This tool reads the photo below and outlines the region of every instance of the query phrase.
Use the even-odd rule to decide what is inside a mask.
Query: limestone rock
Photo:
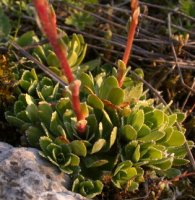
[[[69,188],[70,184],[70,178],[66,175],[62,173],[53,165],[39,156],[37,149],[31,148],[15,148],[8,144],[0,142],[0,200],[63,200],[84,200],[85,198],[78,194],[69,191],[65,188]]]

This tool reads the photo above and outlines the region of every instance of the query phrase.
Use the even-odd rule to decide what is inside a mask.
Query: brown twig
[[[65,83],[62,79],[58,78],[60,77],[58,76],[47,67],[41,63],[35,58],[31,55],[23,48],[14,42],[11,42],[11,46],[12,46],[16,49],[24,56],[35,63],[41,70],[55,81],[59,83],[59,84],[65,88],[67,88],[67,83]]]
[[[181,110],[183,111],[186,104],[192,93],[190,90],[182,106]],[[195,77],[192,85],[191,88],[192,89],[194,89],[195,87]]]
[[[192,89],[194,88],[192,88],[185,83],[183,77],[180,67],[178,63],[178,60],[175,48],[172,42],[171,41],[171,46],[175,61],[179,76],[180,76],[181,84],[185,87],[190,91],[195,94],[195,90]],[[171,40],[172,35],[171,24],[171,13],[168,13],[168,25],[169,37]]]
[[[177,61],[177,57],[174,45],[173,46],[173,42],[171,45],[172,49],[175,59],[176,64],[181,80],[181,81],[183,85],[184,86],[192,92],[195,93],[195,92],[192,88],[185,84],[185,82],[183,80],[181,70],[179,66]],[[193,169],[195,172],[195,161],[193,155],[187,142],[186,137],[185,140],[185,147],[189,158]],[[171,24],[171,13],[168,13],[168,27],[169,35],[170,39],[172,37]],[[177,125],[178,130],[182,132],[182,129],[180,125],[178,124],[180,123],[175,124]]]

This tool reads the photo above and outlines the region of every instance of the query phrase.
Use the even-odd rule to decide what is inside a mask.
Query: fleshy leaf
[[[177,119],[177,114],[173,114],[169,116],[168,115],[169,123],[168,121],[168,126],[173,126]]]
[[[117,88],[112,88],[108,96],[108,100],[110,101],[115,105],[120,105],[124,100],[124,92],[121,88],[115,87]]]
[[[80,78],[82,85],[80,86],[85,87],[86,87],[86,86],[92,90],[93,92],[94,90],[94,83],[92,79],[92,77],[91,77],[87,74],[86,73],[82,73],[80,76]]]
[[[166,170],[170,168],[171,168],[173,162],[173,158],[171,157],[169,158],[165,158],[154,161],[149,162],[149,165],[152,165],[161,169],[162,170]]]
[[[171,168],[165,171],[165,176],[170,179],[171,179],[175,177],[180,175],[181,173],[182,172],[178,169],[174,168]]]
[[[39,141],[40,137],[44,135],[40,128],[34,126],[30,126],[26,131],[28,141],[30,144],[31,145],[35,147],[38,147],[39,145]]]
[[[105,79],[101,85],[99,93],[100,98],[105,99],[107,99],[108,95],[109,95],[111,90],[113,89],[111,88],[115,88],[118,87],[118,83],[117,79],[113,76],[109,76],[109,77]]]
[[[186,159],[182,158],[175,158],[173,162],[173,166],[179,166],[188,164],[190,161]]]
[[[149,125],[150,128],[150,125],[149,124],[152,124],[151,128],[153,129],[156,128],[160,127],[163,123],[164,121],[164,115],[163,111],[157,110],[152,111],[154,112],[146,113],[145,116],[145,121],[146,125]]]
[[[38,106],[38,116],[41,121],[42,121],[48,128],[51,121],[52,111],[51,105],[46,102],[40,102]]]
[[[26,32],[21,36],[20,37],[17,41],[18,44],[23,47],[31,44],[34,42],[38,42],[38,39],[34,32],[35,31],[29,31],[27,32]]]
[[[82,141],[78,140],[75,140],[71,142],[70,145],[73,153],[77,155],[78,156],[80,156],[85,157],[87,153],[87,150],[85,145]]]
[[[174,132],[173,130],[171,137],[170,138],[166,143],[167,145],[172,146],[182,146],[185,142],[185,137],[183,133],[179,131],[175,130]]]
[[[25,122],[22,120],[16,117],[6,114],[5,117],[8,122],[12,125],[17,127],[21,127]]]
[[[155,141],[159,140],[165,136],[165,132],[159,131],[154,131],[149,134],[141,138],[138,139],[145,142],[146,142],[154,140]]]
[[[52,141],[49,137],[43,136],[42,136],[39,141],[40,146],[44,153],[45,152],[46,154],[47,150],[48,145],[52,143]]]
[[[143,125],[139,131],[138,130],[137,137],[140,138],[144,137],[150,134],[151,132],[151,130],[147,125],[143,124]]]
[[[89,95],[87,100],[90,106],[92,106],[94,108],[102,110],[104,107],[104,105],[102,101],[95,95],[91,94],[92,95]]]
[[[116,140],[117,136],[117,127],[114,127],[111,133],[110,137],[110,141],[109,148],[111,148],[114,144]]]
[[[131,121],[131,123],[135,130],[139,131],[142,126],[144,122],[144,114],[143,110],[140,110],[136,113],[135,113]]]
[[[105,139],[100,139],[96,141],[93,146],[91,152],[91,154],[97,153],[98,152],[103,148],[106,143]]]
[[[123,125],[121,132],[123,140],[124,138],[126,141],[130,141],[136,139],[137,135],[137,131],[130,125],[125,125],[124,127]]]
[[[26,109],[26,113],[29,119],[33,122],[34,122],[38,121],[38,109],[36,105],[34,104],[29,104]]]
[[[138,162],[140,158],[140,146],[138,143],[137,147],[136,147],[132,157],[133,162]]]
[[[87,168],[93,168],[102,166],[108,163],[108,160],[104,159],[99,158],[101,159],[95,158],[88,158],[86,159],[85,160],[85,164]]]

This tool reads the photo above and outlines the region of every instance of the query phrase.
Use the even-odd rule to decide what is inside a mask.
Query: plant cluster
[[[73,178],[72,191],[77,192],[89,198],[93,198],[102,192],[104,185],[108,184],[104,177],[109,177],[109,184],[113,184],[116,188],[123,189],[127,191],[134,191],[138,189],[140,183],[144,182],[144,175],[146,171],[154,171],[158,174],[169,178],[178,175],[179,171],[174,167],[189,163],[185,158],[186,157],[184,128],[178,130],[177,124],[182,122],[184,116],[180,113],[169,114],[168,107],[161,104],[155,106],[154,99],[147,99],[146,93],[143,89],[143,83],[138,80],[135,75],[129,75],[130,68],[126,66],[130,52],[124,55],[124,60],[117,60],[117,68],[113,67],[112,72],[109,74],[103,71],[95,73],[90,72],[86,66],[83,70],[80,65],[86,52],[86,45],[81,35],[73,34],[71,39],[65,34],[60,38],[56,28],[55,13],[50,7],[47,1],[33,0],[35,5],[43,31],[49,40],[49,44],[40,45],[34,50],[31,53],[37,57],[41,62],[46,64],[67,83],[67,88],[62,88],[51,79],[42,74],[38,74],[34,69],[24,71],[19,81],[21,93],[14,105],[13,111],[6,112],[6,118],[9,123],[17,127],[23,135],[25,134],[30,145],[41,149],[40,154],[50,161],[66,174],[70,174]],[[33,32],[29,32],[18,39],[18,43],[22,46],[28,45],[28,42],[38,41]],[[138,5],[132,3],[133,12],[133,24],[130,28],[134,33],[139,13]],[[135,72],[139,77],[143,78],[143,73],[141,69],[136,69]],[[188,141],[188,145],[192,148],[194,144],[192,141]]]
[[[67,7],[67,11],[68,9],[70,15],[65,19],[65,24],[74,26],[75,27],[80,30],[82,30],[86,28],[88,26],[90,26],[94,24],[94,20],[95,21],[93,16],[87,12],[85,12],[85,7],[88,7],[86,6],[92,4],[96,4],[99,2],[96,0],[85,0],[81,1],[69,0],[64,2],[70,6]],[[79,9],[74,9],[78,7],[79,7]],[[76,5],[77,7],[75,7]]]

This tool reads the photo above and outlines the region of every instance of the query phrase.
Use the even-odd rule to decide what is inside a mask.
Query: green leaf
[[[96,141],[93,146],[91,152],[91,154],[97,153],[98,152],[103,148],[106,143],[105,139],[100,139]]]
[[[23,102],[18,100],[18,101],[15,102],[14,107],[14,113],[15,115],[20,112],[24,110],[25,110],[26,106]]]
[[[93,91],[94,91],[94,83],[92,77],[85,73],[81,73],[80,78],[82,85],[81,85],[83,88],[87,86],[89,88]]]
[[[129,182],[131,183],[127,186],[127,190],[131,192],[135,192],[133,191],[138,190],[139,186],[140,185],[136,182],[132,181]]]
[[[85,144],[84,145],[83,141],[77,140],[75,140],[71,142],[70,145],[73,153],[77,155],[78,156],[80,156],[85,157],[87,153],[87,150]]]
[[[11,30],[11,25],[9,19],[4,13],[2,9],[0,7],[0,39],[6,38],[8,37]]]
[[[144,154],[144,157],[143,155],[141,159],[146,158],[151,160],[155,160],[160,159],[164,156],[163,155],[162,151],[159,150],[153,147],[150,147],[147,152],[148,153]]]
[[[73,154],[71,154],[71,161],[70,165],[73,166],[78,166],[80,163],[80,158],[77,156]]]
[[[38,80],[34,80],[31,84],[29,88],[28,87],[28,92],[30,95],[34,95],[36,90],[36,88],[38,84]]]
[[[170,138],[166,143],[167,145],[172,146],[182,146],[185,142],[185,137],[183,133],[179,131],[175,130],[174,132],[173,130],[171,137]]]
[[[54,90],[53,86],[50,86],[44,85],[41,90],[41,95],[45,98],[43,99],[47,99],[52,95],[53,91],[53,88]]]
[[[167,169],[171,168],[173,161],[173,157],[168,157],[170,158],[165,158],[149,162],[149,165],[152,165],[156,167],[161,169],[162,170],[169,170]]]
[[[122,169],[120,165],[120,170],[118,170],[118,166],[114,173],[114,177],[112,179],[113,184],[118,188],[120,188],[124,185],[128,185],[126,184],[132,179],[137,176],[137,172],[136,168],[132,167],[130,167],[127,165],[122,165]]]
[[[115,105],[120,105],[124,100],[124,94],[125,96],[123,89],[116,87],[117,88],[112,88],[110,92],[109,91],[108,100],[110,101]]]
[[[125,169],[131,167],[132,167],[132,162],[128,160],[127,160],[125,161],[124,161],[118,164],[117,168],[115,170],[113,175],[115,176],[120,170]]]
[[[139,131],[144,123],[144,114],[143,110],[139,110],[139,111],[135,113],[131,121],[132,126],[133,126],[136,131]]]
[[[124,139],[127,141],[135,140],[137,136],[137,131],[130,125],[125,125],[124,127],[123,125],[121,132],[123,140]]]
[[[51,106],[51,105],[46,102],[39,102],[38,109],[38,116],[41,122],[43,122],[48,128],[49,126],[51,121],[52,113],[53,112]]]
[[[52,115],[50,125],[50,129],[55,136],[60,136],[61,134],[58,128],[58,125],[61,125],[62,126],[61,120],[60,120],[58,115],[56,111],[52,113]]]
[[[94,18],[88,13],[83,12],[79,11],[74,11],[76,12],[72,13],[72,15],[66,18],[65,22],[66,24],[75,26],[77,29],[82,30],[86,27],[86,25],[90,26],[91,25],[94,23]]]
[[[42,46],[38,45],[34,50],[32,55],[36,57],[39,61],[45,63],[47,60],[44,50]]]
[[[35,31],[27,31],[29,32],[25,32],[22,36],[21,35],[17,41],[18,44],[23,47],[26,46],[33,44],[33,42],[38,42],[38,39],[34,32]]]
[[[143,84],[141,83],[137,84],[136,86],[129,88],[125,89],[125,101],[130,102],[137,101],[142,96],[143,90]]]
[[[184,121],[186,117],[186,114],[184,113],[179,112],[175,114],[177,114],[177,122],[180,123]]]
[[[66,109],[70,109],[71,108],[70,99],[66,98],[62,98],[59,100],[58,101],[56,105],[56,109],[57,111],[60,115],[62,117],[66,110]]]
[[[34,104],[34,100],[33,97],[29,96],[31,95],[25,94],[25,99],[27,104],[29,105]]]
[[[68,62],[71,67],[74,66],[77,61],[78,57],[77,53],[73,50],[70,52],[68,52],[68,54],[67,58]]]
[[[173,166],[179,166],[188,164],[190,161],[186,159],[182,158],[174,158],[173,162]]]
[[[94,71],[93,70],[98,68],[99,67],[101,63],[101,59],[100,58],[96,58],[98,59],[91,60],[87,62],[85,62],[85,63],[80,65],[81,71],[88,71],[86,70],[90,71]]]
[[[165,136],[165,132],[161,131],[154,131],[149,134],[143,137],[139,138],[139,140],[146,142],[154,140],[154,141],[158,141],[159,140]]]
[[[6,112],[5,117],[8,122],[12,125],[21,128],[19,127],[23,127],[21,126],[25,124],[25,122],[24,121],[14,116],[8,115],[8,112]]]
[[[53,51],[49,51],[49,55],[47,57],[47,64],[50,66],[54,66],[59,68],[60,66],[59,60],[58,59],[56,55]]]
[[[136,147],[132,157],[132,161],[134,162],[138,162],[140,158],[140,146],[138,143],[137,147]]]
[[[143,125],[140,130],[139,130],[137,134],[137,138],[141,138],[146,136],[150,134],[151,132],[151,130],[147,125],[143,124]]]
[[[73,139],[73,135],[75,134],[76,135],[77,134],[75,130],[75,128],[74,130],[70,123],[66,122],[65,121],[64,126],[65,126],[68,139],[74,140]]]
[[[16,114],[16,116],[17,118],[26,122],[32,123],[28,117],[26,111],[27,110],[24,110]]]
[[[95,95],[92,94],[88,96],[87,100],[88,104],[94,108],[102,110],[104,107],[104,105],[102,101]]]
[[[165,176],[170,179],[171,179],[177,176],[181,175],[181,171],[179,169],[173,168],[171,168],[165,171]]]
[[[85,180],[83,176],[79,175],[74,181],[72,187],[72,191],[78,193],[79,193],[84,196],[91,199],[95,197],[96,195],[101,194],[102,190],[103,190],[103,186],[102,182],[98,180],[94,181],[89,179],[87,180]]]
[[[173,132],[173,128],[171,127],[169,127],[164,130],[165,134],[165,136],[158,141],[159,143],[163,144],[169,140]]]
[[[173,126],[177,120],[177,114],[173,114],[169,116],[168,117],[169,120],[168,121],[168,126]]]
[[[26,131],[28,141],[30,144],[31,145],[35,147],[39,147],[39,141],[40,137],[44,135],[40,128],[34,126],[30,126]]]
[[[113,125],[109,115],[105,110],[102,110],[103,115],[102,119],[103,129],[105,136],[104,134],[105,138],[107,138],[107,137],[113,128]]]
[[[138,142],[136,141],[132,141],[128,143],[125,147],[125,155],[127,159],[132,160],[132,157],[138,144]]]
[[[85,160],[85,164],[87,168],[93,168],[102,166],[108,163],[108,160],[102,159],[97,159],[97,161],[94,157],[94,159],[89,159]]]
[[[29,104],[26,109],[26,113],[29,119],[34,123],[38,121],[39,121],[38,114],[38,109],[36,105],[34,104]]]
[[[117,136],[117,127],[114,127],[111,133],[110,138],[109,148],[111,148],[114,144],[116,140]]]
[[[89,133],[90,135],[95,133],[96,130],[97,132],[98,127],[98,123],[96,118],[94,114],[90,114],[87,118],[87,124],[89,127]]]
[[[39,141],[40,146],[43,151],[43,152],[47,153],[47,149],[48,145],[52,143],[52,141],[49,137],[45,136],[42,136]]]
[[[118,82],[116,78],[117,77],[111,76],[110,76],[104,80],[100,87],[99,91],[99,95],[101,99],[107,99],[108,95],[109,95],[111,90],[113,89],[111,88],[117,88],[118,86]]]
[[[145,116],[145,124],[149,126],[150,128],[150,124],[152,124],[151,128],[153,129],[158,128],[163,124],[164,120],[164,115],[163,111],[158,110],[154,110],[153,112],[146,113]]]

